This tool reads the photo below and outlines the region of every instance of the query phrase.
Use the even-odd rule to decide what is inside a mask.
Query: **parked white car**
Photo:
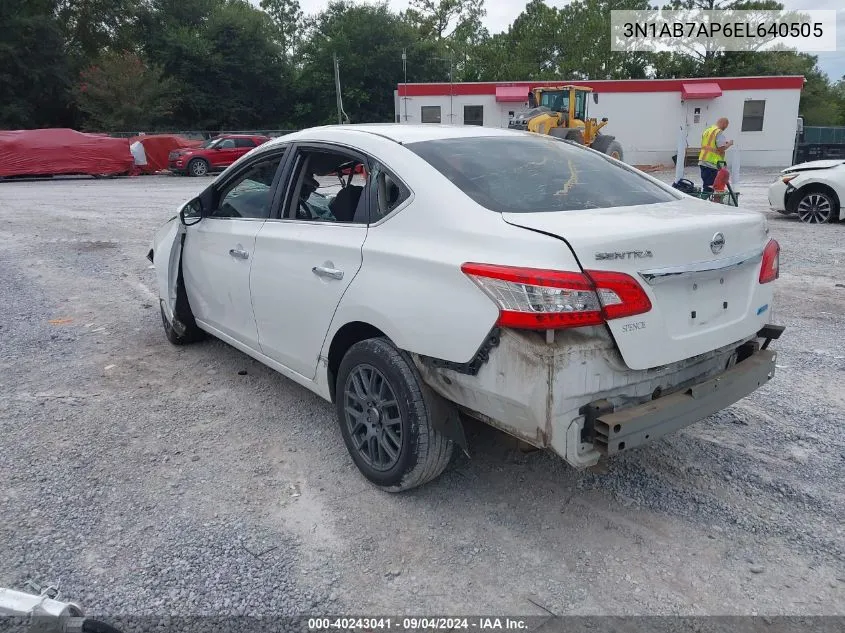
[[[845,219],[845,207],[842,203],[845,198],[845,160],[830,159],[808,162],[792,166],[782,171],[782,175],[770,186],[768,194],[770,208],[782,214],[797,214],[800,221],[807,223],[827,223]]]
[[[686,426],[736,402],[773,378],[776,354],[766,347],[784,329],[771,324],[774,281],[779,275],[779,249],[762,214],[694,199],[604,154],[552,137],[483,127],[354,125],[309,129],[263,144],[229,168],[156,233],[149,257],[155,264],[164,328],[171,343],[182,344],[212,334],[334,403],[343,437],[355,464],[370,481],[388,491],[406,490],[436,478],[447,466],[455,445],[468,451],[460,414],[475,417],[538,448],[551,449],[578,469]],[[328,182],[337,195],[320,196]]]

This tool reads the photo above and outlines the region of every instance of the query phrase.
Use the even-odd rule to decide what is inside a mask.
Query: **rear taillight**
[[[461,268],[497,305],[500,311],[499,326],[526,329],[557,329],[598,325],[610,320],[647,312],[651,309],[651,303],[641,286],[630,276],[622,273],[599,271],[588,271],[581,273],[474,263],[464,263]]]
[[[779,277],[779,244],[775,239],[770,239],[763,251],[762,263],[759,278],[759,283],[763,284],[771,282]]]

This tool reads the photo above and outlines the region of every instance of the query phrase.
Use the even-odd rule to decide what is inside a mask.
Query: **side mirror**
[[[181,207],[179,214],[180,219],[184,226],[190,226],[198,223],[203,217],[203,205],[201,200],[199,197],[191,200]]]
[[[599,94],[594,92],[593,95],[593,100],[595,104],[598,104],[599,100]]]

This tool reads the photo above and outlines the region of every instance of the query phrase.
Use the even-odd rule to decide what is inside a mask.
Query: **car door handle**
[[[230,249],[229,254],[233,257],[240,259],[246,260],[249,256],[248,252],[238,249]]]
[[[333,279],[342,280],[344,274],[343,271],[331,268],[328,268],[320,266],[316,266],[312,268],[312,272],[317,275],[323,277],[328,277]]]

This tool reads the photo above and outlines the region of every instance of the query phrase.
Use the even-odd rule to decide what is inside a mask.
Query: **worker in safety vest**
[[[722,117],[713,125],[705,129],[702,135],[701,148],[699,155],[699,163],[703,185],[702,190],[706,192],[712,192],[714,181],[718,172],[720,162],[724,161],[725,151],[733,145],[733,141],[725,141],[723,133],[730,123],[727,118]]]

